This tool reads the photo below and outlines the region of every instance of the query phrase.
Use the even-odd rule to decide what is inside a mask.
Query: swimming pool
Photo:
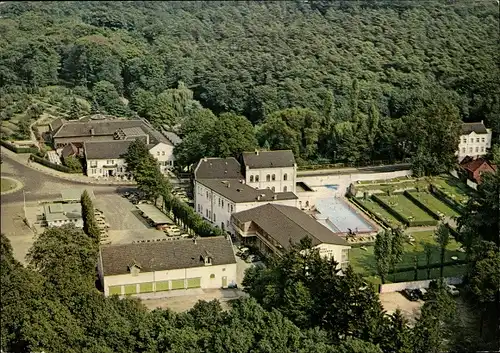
[[[332,223],[333,223],[334,227],[329,226],[329,228],[333,230],[337,229],[341,232],[349,232],[349,228],[354,232],[370,232],[375,231],[374,227],[370,224],[359,214],[341,199],[340,198],[330,197],[331,198],[318,199],[316,202],[316,209]],[[325,223],[329,223],[326,220]]]

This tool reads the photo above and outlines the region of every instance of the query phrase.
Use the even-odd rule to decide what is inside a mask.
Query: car
[[[251,263],[256,261],[254,260],[256,256],[255,255],[251,255],[251,254],[247,256],[245,260],[246,263]]]
[[[419,288],[415,290],[415,292],[420,299],[425,300],[425,298],[427,294],[427,290],[424,288]]]
[[[419,298],[415,290],[406,288],[402,292],[403,296],[405,296],[408,300],[413,301],[417,301]]]
[[[460,293],[458,289],[453,285],[448,284],[447,286],[446,284],[446,289],[450,294],[454,296],[458,296]]]
[[[130,192],[124,192],[122,195],[122,197],[128,198],[130,196]]]
[[[241,259],[246,261],[246,260],[250,255],[250,253],[249,252],[244,252],[241,256],[240,255]]]
[[[260,257],[258,255],[254,255],[254,258],[253,256],[252,262],[257,262],[261,261]]]
[[[245,247],[240,248],[236,253],[236,257],[237,256],[241,257],[244,253],[249,252],[249,248]]]

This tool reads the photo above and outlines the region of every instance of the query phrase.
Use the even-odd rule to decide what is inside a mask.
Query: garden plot
[[[460,215],[459,213],[440,200],[429,192],[410,192],[410,194],[421,202],[431,210],[437,213],[440,213],[448,217],[456,217]]]
[[[462,183],[457,179],[451,176],[441,176],[433,178],[432,184],[449,196],[451,199],[456,201],[460,204],[465,205],[469,199],[474,193],[473,189]]]
[[[378,196],[379,198],[394,210],[404,217],[409,221],[424,222],[433,222],[434,218],[416,205],[410,200],[402,194],[395,194],[397,195],[385,196],[387,195],[381,196],[383,195]]]
[[[365,200],[365,199],[361,198],[357,198],[356,201],[358,202],[368,210],[380,220],[384,221],[388,224],[393,227],[397,227],[401,225],[401,222],[376,202],[369,198]]]

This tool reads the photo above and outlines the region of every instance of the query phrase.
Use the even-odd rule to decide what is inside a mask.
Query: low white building
[[[339,269],[347,267],[350,247],[346,241],[318,222],[312,217],[295,207],[275,204],[266,204],[241,212],[232,214],[232,224],[238,236],[244,244],[256,246],[261,252],[266,253],[280,254],[288,249],[292,243],[298,243],[305,237],[309,237],[314,247],[318,249],[322,257],[335,260],[338,264]]]
[[[67,224],[72,224],[78,228],[83,228],[83,224],[81,204],[79,203],[52,203],[44,205],[44,217],[48,227],[60,227]]]
[[[296,192],[296,178],[297,166],[292,150],[260,151],[256,150],[255,152],[246,152],[242,153],[242,163],[245,180],[248,185],[257,189],[270,189],[276,192]]]
[[[196,212],[204,218],[222,229],[234,234],[230,222],[231,214],[256,207],[265,203],[274,203],[297,207],[297,203],[298,197],[292,192],[274,192],[270,188],[262,189],[257,189],[246,184],[244,178],[241,173],[241,166],[236,159],[231,157],[226,159],[218,158],[205,158],[200,161],[194,171],[194,200]]]
[[[491,149],[492,135],[492,129],[487,129],[482,120],[481,122],[469,123],[462,123],[462,130],[457,153],[459,161],[463,160],[466,156],[475,157],[486,155],[490,147]]]
[[[213,289],[230,287],[236,284],[236,261],[230,240],[223,237],[212,237],[208,238],[169,240],[157,242],[101,246],[98,262],[98,273],[105,295],[132,295],[142,297],[158,297],[171,291],[194,288]]]
[[[86,162],[87,175],[94,178],[115,177],[126,179],[130,178],[124,157],[127,152],[129,147],[133,140],[109,140],[111,141],[88,142],[84,142],[84,151]],[[172,168],[174,164],[173,145],[163,142],[147,145],[151,154],[158,160],[161,173],[166,174],[168,170]]]

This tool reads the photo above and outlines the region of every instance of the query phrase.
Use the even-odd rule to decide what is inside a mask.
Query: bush
[[[49,168],[63,172],[68,173],[75,173],[75,171],[73,171],[69,168],[65,166],[55,164],[43,158],[33,154],[31,154],[30,159],[31,160],[41,164]]]
[[[37,153],[38,151],[39,150],[35,147],[18,147],[6,141],[2,140],[0,140],[0,145],[1,145],[10,150],[16,153]]]

